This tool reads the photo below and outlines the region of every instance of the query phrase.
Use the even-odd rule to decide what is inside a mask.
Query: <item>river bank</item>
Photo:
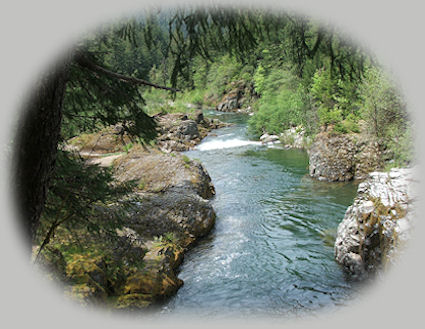
[[[249,134],[247,124],[248,114],[205,111],[201,121],[182,114],[171,115],[164,121],[173,128],[171,136],[164,130],[162,142],[154,148],[135,146],[122,152],[123,142],[116,138],[112,148],[93,149],[93,144],[84,147],[77,141],[72,143],[89,162],[113,167],[116,182],[136,181],[137,208],[126,213],[124,229],[120,233],[124,243],[118,250],[133,256],[126,265],[113,263],[101,255],[73,254],[70,261],[62,262],[63,271],[71,283],[73,278],[79,278],[79,284],[70,284],[70,293],[85,303],[99,303],[109,307],[128,310],[159,308],[163,317],[189,313],[207,315],[236,316],[256,314],[291,317],[348,304],[358,290],[358,286],[335,261],[334,246],[338,225],[356,196],[358,184],[351,182],[325,182],[309,176],[309,155],[303,150],[280,147],[274,143],[259,141]],[[195,132],[200,124],[219,128],[210,134]],[[169,149],[170,145],[185,145],[183,154]],[[92,138],[83,137],[84,141],[93,141],[104,135],[100,133]],[[177,144],[161,143],[175,138],[182,139]],[[113,279],[108,275],[112,272],[118,279]]]
[[[95,133],[82,135],[70,140],[64,149],[86,159],[85,163],[89,166],[98,165],[112,170],[115,185],[131,183],[134,187],[132,194],[126,198],[127,209],[117,215],[122,223],[118,231],[118,240],[101,231],[93,234],[84,229],[69,231],[59,228],[42,254],[38,263],[50,271],[50,276],[64,282],[66,293],[84,305],[94,304],[122,310],[137,310],[154,308],[182,286],[183,281],[177,277],[177,271],[186,251],[211,230],[214,225],[216,216],[209,200],[216,194],[210,178],[203,165],[180,154],[179,150],[188,150],[201,141],[210,130],[229,125],[216,120],[205,119],[200,112],[189,114],[169,114],[157,116],[159,135],[156,145],[141,145],[134,141],[124,125],[111,126]],[[92,216],[102,217],[106,222],[114,217],[116,205],[112,204],[106,208],[98,208]],[[38,246],[34,246],[34,255],[38,250]]]

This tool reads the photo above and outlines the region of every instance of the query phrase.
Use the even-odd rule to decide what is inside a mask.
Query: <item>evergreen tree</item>
[[[25,113],[22,119],[16,147],[16,162],[15,181],[19,209],[22,213],[23,222],[29,236],[34,239],[54,168],[58,145],[62,137],[67,138],[84,131],[123,121],[131,121],[132,132],[147,140],[155,138],[155,121],[143,111],[143,88],[163,89],[175,93],[180,89],[194,87],[195,71],[193,59],[197,57],[212,65],[217,58],[226,53],[231,58],[235,58],[242,67],[250,67],[246,74],[253,76],[257,64],[265,54],[260,52],[263,45],[268,45],[270,60],[279,63],[288,63],[294,67],[294,72],[300,80],[310,76],[325,62],[329,62],[332,74],[337,74],[342,78],[355,78],[361,75],[364,55],[351,45],[345,44],[333,33],[327,32],[304,18],[286,14],[276,14],[253,10],[232,10],[217,8],[204,9],[190,8],[160,14],[157,18],[150,16],[130,20],[103,33],[77,46],[73,53],[41,78],[27,104]],[[147,81],[148,74],[155,67],[162,67],[170,85]],[[293,104],[300,104],[295,98]],[[279,95],[286,95],[281,90]]]

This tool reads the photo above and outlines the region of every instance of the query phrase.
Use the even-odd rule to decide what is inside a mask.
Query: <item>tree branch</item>
[[[180,92],[181,90],[164,86],[159,85],[137,78],[117,73],[109,70],[105,68],[94,63],[81,53],[77,53],[74,58],[75,62],[79,65],[91,71],[93,71],[129,83],[139,85],[144,85],[153,87],[159,89],[167,90],[175,92]]]

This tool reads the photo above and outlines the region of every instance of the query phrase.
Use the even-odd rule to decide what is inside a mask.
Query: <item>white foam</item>
[[[206,142],[199,145],[195,148],[201,151],[204,151],[220,149],[233,148],[245,146],[250,145],[261,145],[261,143],[262,142],[237,139],[231,139],[227,140],[215,140]]]

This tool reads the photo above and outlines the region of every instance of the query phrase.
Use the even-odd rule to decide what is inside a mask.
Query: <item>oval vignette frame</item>
[[[79,32],[95,26],[94,22],[115,17],[114,11],[134,8],[134,1],[125,1],[119,5],[97,0],[85,5],[83,1],[65,4],[48,0],[32,5],[25,1],[26,11],[19,8],[20,3],[9,2],[13,12],[4,20],[2,28],[6,33],[6,58],[2,60],[5,67],[2,82],[3,90],[10,91],[3,100],[2,121],[2,142],[7,143],[8,137],[12,135],[11,112],[16,116],[14,109],[28,87],[32,85],[31,80],[40,69],[56,56],[67,44],[61,36],[66,35],[74,39]],[[420,44],[415,44],[425,27],[419,16],[421,7],[419,3],[408,7],[406,0],[403,4],[384,4],[381,0],[369,5],[367,1],[341,5],[336,1],[323,1],[314,5],[314,1],[306,2],[302,5],[296,5],[296,1],[282,1],[279,8],[285,9],[296,8],[299,12],[319,19],[324,17],[338,26],[345,26],[349,35],[355,32],[354,36],[361,41],[365,40],[367,45],[387,68],[394,69],[395,76],[399,78],[401,87],[405,95],[414,120],[425,120],[422,113],[419,117],[420,103],[420,78],[424,76],[424,65],[416,67],[420,61]],[[9,323],[46,326],[66,320],[66,327],[74,327],[80,324],[96,326],[100,324],[113,327],[118,324],[115,320],[127,321],[113,317],[87,314],[65,301],[57,304],[56,295],[46,296],[44,284],[37,286],[39,279],[25,263],[25,255],[18,237],[13,224],[9,224],[2,232],[2,255],[6,261],[2,272],[2,280],[7,288],[2,296],[2,305],[7,314],[3,319]],[[411,242],[406,256],[394,270],[387,274],[383,284],[379,284],[369,293],[361,297],[358,303],[349,310],[342,310],[333,316],[326,315],[321,320],[332,326],[344,323],[356,324],[356,319],[362,323],[365,317],[369,320],[368,324],[377,323],[392,326],[415,320],[414,314],[420,315],[419,298],[424,286],[419,281],[423,263],[413,262],[419,258],[423,243],[418,238],[423,229],[423,224],[416,222],[416,233]],[[7,210],[4,221],[13,216],[6,184],[9,167],[3,166],[2,175],[2,207]],[[423,145],[418,144],[423,138],[420,126],[417,130],[416,153],[423,159]],[[75,19],[82,10],[87,10],[87,14],[80,16],[82,23]],[[391,23],[397,17],[401,17],[401,25]],[[272,1],[266,1],[267,5],[277,5]],[[163,6],[177,4],[170,1]],[[57,24],[54,29],[48,25],[53,23]],[[309,325],[309,318],[302,322]],[[54,321],[48,319],[54,313]],[[408,47],[411,52],[401,51]],[[10,10],[4,10],[6,16]],[[385,15],[380,15],[385,8]],[[52,289],[48,293],[55,294]],[[12,55],[18,51],[18,56]]]

